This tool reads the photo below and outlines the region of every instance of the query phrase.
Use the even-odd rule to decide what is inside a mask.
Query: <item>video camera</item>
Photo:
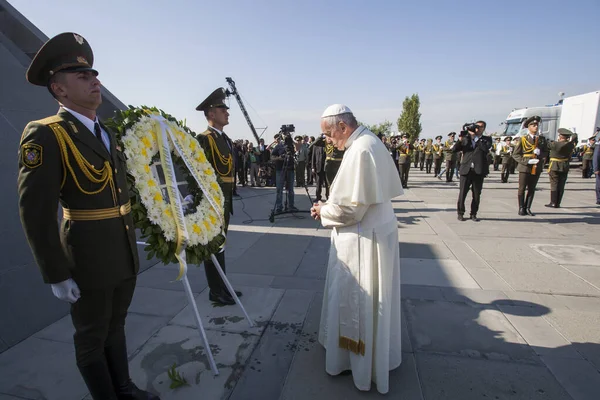
[[[470,135],[470,132],[475,133],[479,127],[476,123],[465,123],[462,128],[462,129],[459,134],[459,137],[465,137]]]
[[[282,125],[280,129],[280,133],[283,135],[291,135],[294,131],[295,133],[295,128],[293,124],[289,124],[285,125]]]

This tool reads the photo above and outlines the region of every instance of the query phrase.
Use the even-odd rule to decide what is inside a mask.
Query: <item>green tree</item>
[[[418,94],[414,94],[410,97],[407,96],[403,102],[403,110],[397,121],[398,131],[409,135],[409,140],[411,143],[415,140],[419,138],[422,128],[420,121],[421,113],[419,112],[420,104],[420,100]]]
[[[378,124],[370,125],[366,125],[362,124],[368,129],[376,135],[380,134],[380,133],[386,136],[388,136],[391,132],[392,124],[393,123],[387,120],[383,122]]]

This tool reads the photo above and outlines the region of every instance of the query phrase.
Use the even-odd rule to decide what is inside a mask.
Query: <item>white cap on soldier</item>
[[[322,118],[339,115],[341,114],[352,113],[352,111],[346,106],[342,104],[334,104],[326,108],[321,117]]]

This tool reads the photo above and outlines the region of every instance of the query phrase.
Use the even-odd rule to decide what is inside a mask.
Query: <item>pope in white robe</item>
[[[327,202],[314,204],[310,214],[316,219],[320,219],[324,227],[332,228],[331,243],[318,340],[326,348],[326,373],[336,375],[351,370],[355,386],[360,390],[369,391],[373,381],[378,391],[384,394],[389,391],[389,372],[401,365],[401,324],[400,261],[397,222],[391,200],[403,193],[397,170],[384,143],[365,127],[359,125],[348,107],[337,104],[326,109],[321,120],[322,132],[331,139],[336,147],[346,149],[341,165],[333,182]]]

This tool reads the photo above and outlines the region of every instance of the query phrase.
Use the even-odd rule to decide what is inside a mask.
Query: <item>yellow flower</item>
[[[215,182],[211,182],[210,186],[216,191],[220,190],[219,189],[219,185]]]
[[[171,210],[167,208],[167,210],[166,208],[164,212],[167,216],[171,217],[172,215],[171,211],[169,211]]]
[[[211,222],[213,225],[216,224],[216,218],[212,215],[210,215],[209,218]]]
[[[200,152],[196,158],[200,163],[206,163],[207,161],[207,160],[203,152]]]
[[[149,179],[151,180],[148,180],[148,186],[152,187],[156,186],[156,182],[152,179]]]
[[[150,148],[152,147],[152,145],[150,141],[147,137],[143,137],[145,138],[142,138],[142,141],[145,146],[145,147]]]
[[[203,223],[207,230],[210,231],[210,227],[209,223],[205,220],[204,222],[203,220]]]
[[[145,157],[147,157],[147,152],[145,148],[144,148],[141,150],[141,154]]]
[[[194,233],[199,234],[201,233],[201,229],[197,224],[193,224],[192,228]]]
[[[145,165],[144,168],[144,170],[146,173],[150,173],[151,169],[150,171],[150,167],[149,165]]]
[[[157,201],[163,201],[163,198],[160,192],[157,192],[154,197],[154,200]]]
[[[205,169],[204,173],[209,176],[213,174],[213,173],[212,169],[206,168],[208,169]]]

